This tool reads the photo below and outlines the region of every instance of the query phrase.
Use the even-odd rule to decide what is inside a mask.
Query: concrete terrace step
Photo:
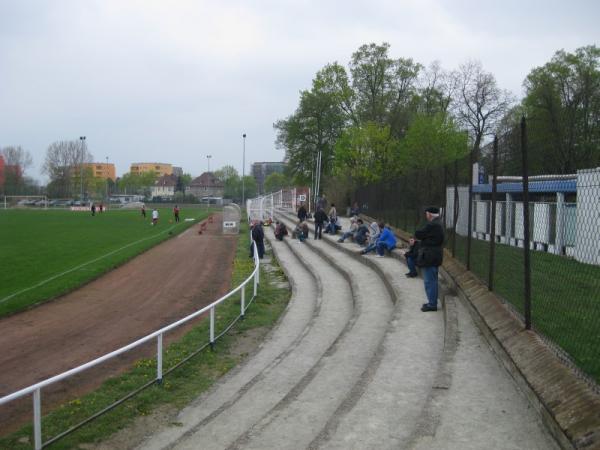
[[[496,359],[463,305],[454,297],[447,294],[443,305],[444,329],[428,328],[426,323],[438,314],[424,314],[417,310],[424,300],[422,279],[405,279],[404,273],[407,269],[397,249],[392,257],[378,258],[360,255],[361,247],[351,243],[336,243],[339,236],[323,235],[322,242],[338,247],[381,273],[397,293],[398,302],[394,320],[387,333],[379,365],[370,380],[363,381],[367,386],[357,404],[344,415],[333,420],[328,433],[322,433],[318,447],[343,449],[358,448],[465,449],[493,448],[502,449],[557,449],[557,445],[511,377]],[[296,219],[284,211],[281,215],[287,219]],[[442,336],[444,341],[443,349],[436,337]],[[344,230],[350,225],[346,218],[343,222]],[[413,290],[415,286],[422,294]]]
[[[372,271],[376,271],[389,285],[397,299],[394,312],[383,342],[376,356],[376,364],[365,374],[356,389],[356,397],[333,416],[318,438],[319,448],[396,448],[412,436],[420,420],[439,371],[439,361],[442,356],[444,340],[443,314],[423,314],[419,307],[426,302],[421,279],[408,279],[403,275],[407,267],[395,258],[376,258],[372,256],[358,257],[362,247],[349,242],[342,244],[336,243],[339,236],[323,235],[322,242],[345,252],[342,259],[353,260],[351,253]],[[289,224],[292,218],[289,214],[280,214],[285,223]],[[314,231],[312,223],[309,228]]]
[[[231,382],[228,378],[216,389],[181,414],[180,420],[183,426],[178,429],[171,429],[151,438],[141,447],[146,448],[197,448],[198,442],[202,442],[202,448],[225,448],[232,444],[238,437],[252,427],[255,422],[283,401],[292,392],[301,390],[310,372],[345,329],[352,315],[353,300],[349,285],[339,272],[326,265],[312,277],[300,276],[301,272],[309,273],[297,262],[291,262],[290,278],[296,286],[291,304],[305,302],[310,304],[318,295],[319,289],[315,290],[315,286],[322,286],[322,303],[297,340],[288,342],[287,348],[281,353],[271,352],[276,358],[245,385],[238,382],[232,390],[228,386]],[[285,243],[276,242],[274,246],[283,264],[292,254]],[[314,255],[310,251],[304,264],[319,265],[319,261],[311,260]],[[271,346],[281,347],[270,339],[263,348],[262,354]],[[278,329],[285,328],[287,319],[294,312],[290,309]],[[240,369],[238,377],[244,378],[245,366]],[[300,250],[292,247],[296,253]],[[316,283],[315,277],[321,281]]]
[[[380,345],[393,309],[392,299],[382,281],[356,261],[349,260],[337,250],[328,248],[328,255],[319,250],[323,243],[307,241],[303,244],[293,244],[303,259],[320,273],[326,275],[327,269],[334,265],[342,268],[347,280],[346,285],[352,285],[355,303],[353,318],[335,344],[326,355],[312,371],[304,386],[296,392],[291,393],[288,398],[236,443],[237,448],[306,448],[318,437],[324,426],[353,393],[356,384],[372,362],[373,356]],[[332,281],[328,276],[324,276],[327,284]]]
[[[554,449],[555,445],[508,375],[493,357],[463,308],[448,295],[442,312],[424,314],[418,309],[425,301],[422,280],[404,278],[406,267],[399,258],[360,256],[357,244],[337,244],[338,236],[324,235],[323,240],[300,243],[289,238],[279,243],[267,229],[266,234],[293,287],[293,296],[286,313],[259,351],[209,392],[180,414],[181,426],[167,429],[149,437],[140,448],[215,449],[219,448],[274,449],[330,448],[334,449],[437,448],[482,448],[489,442],[492,448],[511,448]],[[283,213],[279,216],[290,228],[297,222],[292,215]]]

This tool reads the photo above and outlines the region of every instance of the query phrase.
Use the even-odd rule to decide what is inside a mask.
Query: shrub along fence
[[[477,154],[470,154],[447,165],[415,171],[395,179],[359,187],[355,192],[355,198],[364,213],[379,218],[410,233],[424,221],[424,209],[429,206],[441,207],[442,218],[446,226],[446,246],[449,252],[511,306],[522,319],[526,328],[535,330],[565,358],[574,364],[598,384],[600,380],[600,169],[584,169],[572,174],[550,175],[529,174],[527,149],[538,143],[528,142],[526,122],[524,118],[519,127],[499,137]]]

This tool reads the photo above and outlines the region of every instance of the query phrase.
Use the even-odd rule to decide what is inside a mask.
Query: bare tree
[[[19,166],[22,173],[32,165],[33,161],[31,154],[20,146],[8,146],[1,149],[0,152],[4,159],[6,165]]]
[[[50,177],[49,191],[51,191],[51,195],[63,197],[71,196],[76,187],[81,181],[80,177],[83,172],[81,169],[82,164],[92,162],[93,157],[89,151],[78,141],[58,141],[51,144],[47,150],[43,170]]]
[[[427,115],[431,115],[439,113],[448,113],[451,103],[457,92],[459,78],[457,73],[444,70],[438,61],[434,61],[426,69],[422,71],[419,82],[419,88],[421,99],[420,111]]]
[[[498,122],[514,102],[513,96],[508,91],[498,88],[494,75],[484,71],[480,61],[470,61],[461,65],[456,73],[457,81],[457,91],[453,110],[461,125],[468,130],[472,144],[472,150],[477,158],[483,139],[493,133]]]

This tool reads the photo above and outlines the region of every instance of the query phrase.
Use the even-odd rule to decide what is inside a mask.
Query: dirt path
[[[197,234],[198,226],[193,226],[184,233],[157,246],[119,268],[67,295],[31,310],[0,320],[0,397],[57,374],[114,350],[182,317],[215,300],[229,289],[237,236],[225,236],[221,234],[220,215],[215,215],[215,220],[202,235]],[[83,375],[42,390],[43,413],[53,406],[80,395],[98,386],[106,377],[119,372],[130,366],[131,362],[141,357],[140,352],[130,353]],[[25,421],[31,420],[31,397],[0,407],[0,434],[6,433]],[[150,344],[144,353],[153,354],[155,346]],[[169,335],[167,342],[176,336]]]

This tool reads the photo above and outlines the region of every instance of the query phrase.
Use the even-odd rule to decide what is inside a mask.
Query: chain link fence
[[[510,130],[479,151],[445,165],[412,172],[393,180],[362,186],[355,191],[355,198],[364,213],[411,233],[424,221],[424,209],[429,206],[440,206],[446,228],[446,249],[495,292],[522,318],[526,328],[533,329],[555,348],[560,356],[580,369],[597,383],[600,379],[600,168],[585,168],[569,174],[529,174],[528,151],[541,143],[528,141],[526,123],[524,119],[520,126]]]

